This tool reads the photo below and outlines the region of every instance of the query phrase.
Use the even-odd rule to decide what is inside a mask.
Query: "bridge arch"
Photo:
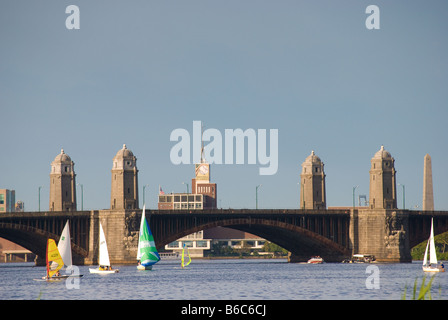
[[[4,238],[17,244],[32,252],[38,256],[40,263],[45,262],[47,239],[51,238],[58,242],[60,237],[61,236],[42,229],[27,225],[16,223],[0,222],[0,237]],[[87,257],[88,253],[86,250],[77,245],[72,242],[71,244],[72,248],[72,256],[74,261]]]
[[[186,228],[170,234],[162,239],[157,244],[160,250],[166,245],[178,239],[186,236],[192,233],[216,227],[226,227],[250,233],[261,237],[280,246],[289,251],[294,258],[294,261],[307,261],[311,256],[320,255],[325,261],[332,262],[339,262],[352,255],[349,249],[323,236],[299,226],[280,221],[260,218],[255,219],[250,217],[238,217],[206,222]]]

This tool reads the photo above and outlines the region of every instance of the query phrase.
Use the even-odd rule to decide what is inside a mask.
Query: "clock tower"
[[[206,162],[204,157],[203,146],[201,148],[201,158],[200,163],[195,164],[195,178],[192,179],[192,194],[202,194],[207,196],[205,201],[204,208],[217,208],[217,187],[216,183],[210,183],[210,164]]]

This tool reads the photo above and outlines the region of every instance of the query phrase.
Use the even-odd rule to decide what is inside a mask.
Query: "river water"
[[[115,266],[120,269],[119,273],[106,275],[90,274],[87,266],[79,266],[79,272],[84,276],[77,280],[63,281],[55,283],[32,281],[45,275],[45,267],[35,267],[33,263],[16,263],[0,264],[0,300],[105,300],[109,299],[126,300],[251,300],[400,300],[407,285],[407,299],[411,298],[415,279],[420,284],[424,275],[420,262],[393,264],[356,264],[326,263],[318,265],[288,263],[284,260],[270,259],[249,260],[241,259],[229,259],[227,260],[194,260],[186,269],[181,269],[179,263],[174,261],[162,261],[155,265],[152,271],[137,271],[136,266]],[[448,299],[448,274],[436,274],[431,292],[433,300]]]

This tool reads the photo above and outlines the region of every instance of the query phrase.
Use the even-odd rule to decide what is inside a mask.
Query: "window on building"
[[[189,248],[193,247],[193,241],[184,241],[183,244],[185,244],[186,247],[191,247]]]
[[[169,249],[170,248],[179,248],[179,242],[177,241],[175,241],[168,244]]]
[[[196,241],[196,247],[205,248],[209,247],[208,246],[207,241]]]
[[[251,240],[247,240],[249,241],[246,241],[246,245],[250,247],[255,247],[255,241]]]

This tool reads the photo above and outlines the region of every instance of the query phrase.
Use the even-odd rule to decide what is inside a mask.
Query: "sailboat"
[[[58,249],[64,263],[65,268],[68,270],[72,269],[73,264],[72,263],[72,259],[71,240],[69,226],[69,221],[67,220],[58,243]],[[73,274],[72,272],[71,276],[83,277],[79,274]]]
[[[38,281],[60,281],[69,277],[69,275],[59,275],[59,271],[64,265],[64,263],[57,247],[54,239],[47,239],[46,260],[46,275],[40,279],[32,279]]]
[[[431,227],[430,236],[428,240],[425,252],[423,261],[423,265],[422,267],[424,272],[443,272],[445,271],[444,266],[443,264],[439,265],[437,259],[435,247],[434,236],[433,223],[433,219],[431,219]],[[429,265],[427,260],[428,258],[428,248],[429,250]]]
[[[187,266],[191,263],[191,258],[188,249],[189,248],[185,246],[185,242],[183,245],[181,257],[181,267],[183,268]],[[185,262],[185,250],[187,254],[188,260],[189,261]],[[186,250],[185,249],[186,247]]]
[[[154,238],[150,229],[147,221],[145,215],[145,205],[144,205],[142,213],[139,235],[139,239],[137,253],[138,266],[137,267],[138,270],[151,270],[153,265],[159,261],[160,257],[158,253],[155,245]]]
[[[107,274],[114,273],[118,273],[120,269],[112,269],[110,262],[107,245],[106,240],[103,229],[101,224],[100,222],[99,229],[100,227],[99,256],[99,267],[97,268],[89,268],[90,273]]]

